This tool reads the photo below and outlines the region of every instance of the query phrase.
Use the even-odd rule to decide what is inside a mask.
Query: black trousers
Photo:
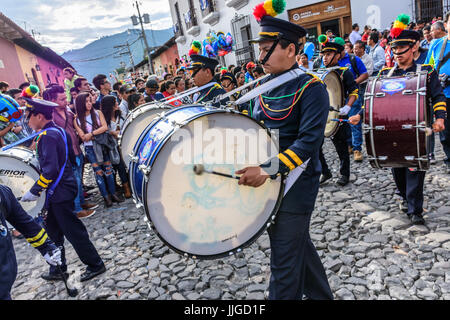
[[[339,128],[337,132],[331,139],[338,155],[340,162],[340,174],[343,176],[350,177],[350,158],[348,150],[348,138],[351,137],[351,130],[348,124],[344,122]],[[328,166],[322,150],[323,142],[319,152],[319,159],[321,163],[322,169],[322,174],[331,173],[331,172]]]
[[[64,246],[64,236],[71,243],[81,261],[87,266],[87,270],[95,272],[101,269],[103,265],[103,262],[89,238],[89,235],[85,226],[84,225],[74,212],[74,201],[65,201],[67,202],[55,203],[49,202],[48,214],[45,221],[46,231],[57,247],[62,247],[62,263],[61,270],[66,271],[67,269]],[[58,274],[57,267],[50,266],[50,274]]]
[[[269,299],[274,300],[301,300],[304,294],[310,299],[319,300],[331,300],[333,297],[324,268],[310,237],[309,232],[311,213],[299,214],[290,213],[290,212],[279,211],[274,224],[268,230],[271,247],[271,275],[269,287]]]
[[[392,173],[397,187],[403,199],[407,201],[408,205],[408,214],[421,214],[423,211],[423,204],[424,200],[423,191],[426,171],[411,171],[407,168],[393,168]]]

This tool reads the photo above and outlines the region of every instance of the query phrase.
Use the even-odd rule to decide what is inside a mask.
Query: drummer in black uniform
[[[261,186],[269,177],[273,178],[279,175],[286,175],[299,166],[305,163],[307,167],[294,183],[285,196],[276,217],[275,222],[268,230],[271,246],[271,276],[269,288],[269,299],[286,300],[302,299],[304,295],[311,299],[333,299],[333,297],[324,268],[309,235],[309,225],[318,192],[321,169],[319,159],[319,150],[323,137],[329,109],[329,98],[324,84],[316,77],[307,74],[303,75],[265,93],[266,101],[261,95],[253,101],[253,118],[264,123],[270,129],[279,130],[281,153],[260,166],[243,168],[235,173],[241,175],[239,184],[255,187]],[[259,44],[260,53],[259,57],[266,73],[270,73],[269,77],[260,81],[263,83],[289,71],[299,69],[296,59],[299,48],[299,39],[307,34],[303,27],[265,14],[260,21],[261,31],[258,39],[252,41]],[[269,170],[269,166],[279,170]]]
[[[194,94],[193,99],[194,103],[203,103],[210,102],[217,97],[221,95],[226,93],[222,86],[214,80],[214,70],[218,64],[217,60],[200,55],[194,54],[190,56],[191,60],[191,66],[187,69],[191,72],[191,76],[195,83],[196,87],[201,87],[209,83],[213,82],[214,84],[210,87],[203,89],[197,93]],[[221,103],[225,104],[230,99],[226,99],[220,102],[213,103],[211,104],[216,107],[219,107]]]
[[[424,224],[425,222],[422,215],[424,198],[423,194],[425,175],[426,171],[423,171],[404,167],[406,168],[393,168],[392,171],[395,182],[403,201],[400,207],[403,212],[407,213],[413,224]],[[398,36],[394,37],[390,44],[397,64],[391,76],[402,76],[408,73],[416,73],[418,70],[418,65],[414,62],[415,43],[420,40],[420,36],[417,32],[409,30],[403,30]],[[422,65],[420,69],[428,71],[427,92],[427,96],[431,98],[432,113],[434,113],[435,120],[432,126],[434,132],[442,132],[445,128],[444,121],[446,118],[446,98],[443,93],[437,73],[433,67],[429,65]],[[349,118],[349,121],[358,123],[362,116],[362,114]],[[392,68],[385,68],[379,74],[387,75]]]
[[[52,120],[53,110],[57,105],[51,102],[43,100],[26,98],[28,105],[31,106],[28,116],[30,127],[37,132],[43,131],[37,138],[36,149],[41,171],[40,177],[29,191],[23,196],[21,201],[36,201],[42,193],[46,191],[46,203],[45,207],[48,211],[45,221],[46,229],[50,237],[58,247],[62,247],[62,253],[61,257],[62,263],[61,268],[67,278],[68,277],[64,246],[64,236],[69,240],[83,263],[87,265],[87,269],[81,276],[80,281],[86,281],[106,271],[104,264],[91,241],[85,227],[74,212],[74,202],[77,192],[77,184],[73,174],[69,151],[71,144],[70,136],[62,129],[56,126]],[[62,280],[62,277],[54,266],[50,266],[49,273],[41,276],[46,280]]]
[[[334,145],[340,160],[340,176],[336,183],[341,186],[344,186],[348,184],[350,176],[350,159],[347,140],[351,137],[351,129],[348,123],[344,121],[339,123],[339,128],[335,135],[331,139]],[[359,90],[354,78],[353,73],[347,67],[340,67],[336,70],[343,81],[344,93],[346,104],[340,111],[339,116],[341,120],[346,120],[353,104],[358,100],[358,94]],[[330,68],[339,66],[339,61],[341,54],[345,49],[344,45],[345,43],[343,39],[338,37],[331,41],[326,42],[322,48],[323,62],[326,68]],[[320,182],[322,183],[331,178],[332,176],[331,172],[327,164],[321,148],[320,151],[320,159],[322,166],[322,173],[323,175]]]

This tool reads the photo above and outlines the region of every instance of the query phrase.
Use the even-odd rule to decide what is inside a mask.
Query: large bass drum
[[[330,109],[325,130],[324,136],[328,138],[333,137],[339,129],[339,123],[331,120],[334,119],[339,118],[339,110],[344,106],[345,100],[343,85],[342,79],[336,71],[332,69],[318,69],[315,73],[326,85],[329,96],[330,104]]]
[[[15,147],[5,151],[0,151],[0,183],[10,188],[16,198],[22,197],[25,193],[31,189],[34,183],[40,178],[39,163],[31,150],[21,147]],[[22,207],[27,213],[33,217],[37,217],[42,210],[45,204],[45,192],[43,192],[37,201],[27,202],[21,202]]]
[[[149,226],[155,230],[160,239],[175,251],[187,256],[204,259],[211,259],[230,255],[251,244],[268,227],[275,216],[281,202],[284,184],[281,177],[274,180],[269,180],[259,188],[255,188],[239,185],[236,178],[217,175],[206,172],[211,170],[230,175],[244,167],[257,165],[278,154],[278,145],[267,129],[253,119],[231,109],[210,107],[201,105],[192,105],[173,109],[158,119],[145,130],[136,145],[138,160],[130,163],[130,180],[136,202],[144,208]],[[199,164],[205,168],[205,172],[199,174],[194,171],[194,166]]]
[[[145,104],[136,109],[131,111],[124,123],[119,136],[119,148],[126,167],[129,168],[129,162],[130,162],[133,149],[141,134],[157,115],[172,108],[171,106],[163,103],[155,102],[150,102],[152,103]]]
[[[430,168],[430,162],[428,157],[431,138],[426,136],[426,129],[431,126],[430,120],[431,116],[426,93],[427,77],[427,71],[417,72],[400,77],[382,77],[371,78],[368,83],[365,96],[365,110],[364,129],[367,152],[371,166],[375,168],[396,167],[408,167],[426,170]]]

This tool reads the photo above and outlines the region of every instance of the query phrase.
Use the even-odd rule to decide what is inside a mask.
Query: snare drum
[[[22,197],[27,192],[31,189],[40,176],[39,163],[31,150],[21,147],[15,147],[5,151],[0,151],[0,183],[10,188],[16,198]],[[37,201],[27,202],[21,202],[22,207],[27,213],[33,217],[37,217],[42,210],[45,204],[45,192],[43,192],[41,196]]]
[[[365,116],[363,129],[365,134],[366,147],[371,166],[375,168],[394,167],[412,167],[424,170],[429,169],[430,163],[428,156],[431,137],[426,136],[425,129],[431,126],[430,122],[431,116],[426,94],[427,72],[424,71],[400,77],[389,77],[371,78],[368,83],[365,96]]]
[[[339,73],[332,69],[318,69],[315,73],[326,85],[327,91],[329,95],[330,105],[330,109],[325,130],[324,136],[328,138],[333,137],[339,129],[339,123],[331,120],[334,119],[339,118],[339,112],[331,110],[332,107],[335,110],[340,110],[344,106],[345,100],[344,94],[343,83]]]
[[[125,164],[129,169],[129,163],[131,159],[131,155],[135,145],[140,135],[159,113],[173,108],[169,105],[157,102],[150,102],[152,103],[145,104],[134,110],[130,113],[124,123],[120,134],[118,143],[121,154]]]
[[[263,186],[256,188],[238,185],[238,179],[205,172],[201,174],[194,172],[194,164],[201,164],[207,169],[231,175],[237,170],[247,166],[257,165],[278,154],[278,147],[267,128],[253,119],[231,109],[210,107],[199,105],[190,105],[171,110],[148,126],[136,144],[138,160],[130,162],[130,182],[138,207],[144,207],[149,226],[153,228],[162,241],[181,254],[198,258],[209,259],[230,255],[251,244],[271,223],[279,207],[283,194],[283,182],[280,176],[277,180],[268,180]],[[258,157],[252,157],[255,153],[259,153]]]

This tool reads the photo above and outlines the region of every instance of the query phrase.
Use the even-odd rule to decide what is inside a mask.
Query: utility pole
[[[130,62],[132,65],[132,69],[134,74],[135,72],[135,66],[134,61],[128,40],[127,39],[126,44],[122,45],[114,46],[115,49],[124,48],[125,48],[126,46],[127,50],[120,53],[119,52],[119,57],[128,54],[130,58]],[[117,58],[117,55],[116,57],[113,58]]]
[[[143,25],[144,24],[140,11],[138,1],[136,1],[135,4],[138,13],[138,17],[135,16],[131,17],[134,25],[138,24],[136,20],[139,19],[139,22],[141,26],[142,36],[144,40],[145,46],[145,50],[148,57],[148,60],[149,70],[151,74],[154,74],[153,66],[152,62],[150,49],[148,43]],[[150,15],[146,14],[146,19],[147,17],[149,21],[149,16]]]

